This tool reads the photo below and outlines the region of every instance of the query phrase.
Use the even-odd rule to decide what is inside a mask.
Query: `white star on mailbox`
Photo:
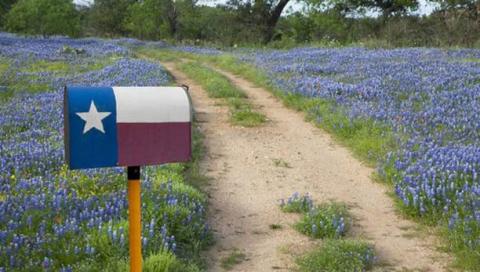
[[[90,108],[88,112],[80,112],[76,113],[81,119],[85,121],[85,125],[84,127],[83,134],[87,133],[87,132],[93,128],[97,129],[98,130],[103,133],[105,133],[103,125],[102,120],[107,117],[112,113],[110,112],[98,112],[98,111],[95,104],[93,100],[91,102]]]

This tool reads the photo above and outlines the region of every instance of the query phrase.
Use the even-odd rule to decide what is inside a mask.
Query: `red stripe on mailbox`
[[[118,160],[118,164],[122,166],[143,165],[149,165],[160,164],[170,162],[178,162],[190,160],[191,155],[191,144],[190,140],[191,134],[191,124],[186,122],[166,122],[164,123],[117,123],[118,147],[119,145]]]

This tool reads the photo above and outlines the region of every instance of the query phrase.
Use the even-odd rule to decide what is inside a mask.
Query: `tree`
[[[127,30],[124,24],[125,19],[129,14],[129,8],[138,1],[132,0],[95,0],[91,8],[89,21],[92,27],[100,34],[112,37],[113,36],[123,36],[127,34]]]
[[[384,20],[392,16],[397,15],[402,15],[406,14],[409,10],[415,10],[418,8],[419,4],[418,0],[334,0],[328,3],[329,5],[333,5],[333,9],[338,11],[345,15],[352,14],[363,14],[369,11],[377,11],[381,13]],[[318,0],[312,0],[313,3],[318,2]]]
[[[5,18],[6,15],[14,4],[18,1],[16,0],[4,0],[0,1],[0,27],[3,26],[3,25]]]
[[[480,0],[430,0],[431,2],[435,2],[439,4],[441,9],[444,13],[448,11],[453,12],[457,12],[461,16],[468,16],[474,19],[479,19],[480,11]]]
[[[176,38],[178,33],[180,12],[179,5],[184,1],[162,0],[143,0],[145,1],[138,2],[132,5],[129,9],[129,14],[125,22],[126,28],[132,32],[135,36],[144,39]]]
[[[27,34],[39,34],[44,36],[57,35],[57,34],[62,35],[77,36],[79,33],[79,21],[78,14],[72,1],[70,0],[21,0],[13,6],[6,17],[6,27],[9,31]]]
[[[243,18],[250,27],[259,28],[262,35],[262,39],[263,43],[267,43],[271,41],[274,35],[274,31],[277,24],[284,9],[290,0],[254,0],[253,4],[250,0],[245,1],[239,0],[230,0],[228,3],[229,6],[237,10],[239,15],[239,20]]]

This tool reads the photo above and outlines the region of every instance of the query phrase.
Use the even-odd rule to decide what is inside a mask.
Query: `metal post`
[[[142,256],[141,233],[141,195],[140,172],[140,166],[130,166],[127,168],[128,182],[128,198],[129,220],[129,233],[130,267],[130,272],[142,272]]]

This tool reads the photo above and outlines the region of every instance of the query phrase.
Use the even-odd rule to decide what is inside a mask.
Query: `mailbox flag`
[[[66,159],[71,169],[93,168],[115,166],[133,166],[161,164],[171,162],[188,161],[191,155],[191,118],[190,101],[188,95],[184,89],[179,87],[112,87],[98,88],[70,87],[65,89],[65,133]]]

